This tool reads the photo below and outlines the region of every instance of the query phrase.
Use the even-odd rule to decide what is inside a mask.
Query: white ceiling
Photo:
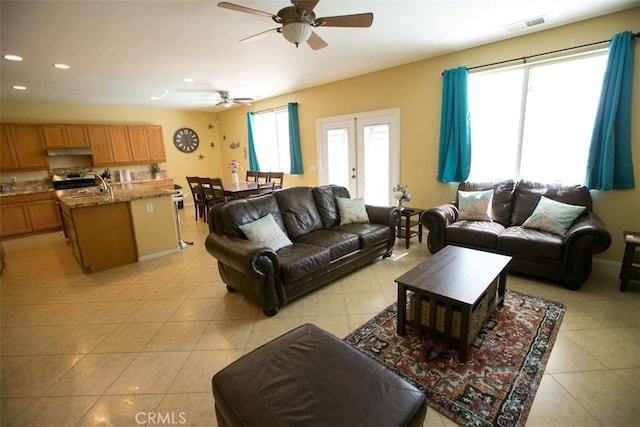
[[[640,0],[353,0],[320,0],[314,11],[318,17],[373,12],[374,20],[371,28],[319,28],[315,31],[328,43],[328,47],[314,52],[306,44],[296,48],[277,33],[246,43],[238,43],[240,39],[278,26],[271,19],[218,8],[218,1],[158,0],[119,1],[97,0],[56,1],[0,0],[1,54],[17,54],[25,59],[19,63],[1,59],[1,99],[63,103],[159,107],[214,111],[215,95],[211,90],[230,90],[231,96],[263,99],[313,86],[450,52],[590,18],[640,5]],[[288,0],[236,0],[232,3],[272,13],[291,4]],[[545,24],[516,32],[507,32],[503,26],[544,15]],[[70,70],[59,70],[52,67],[55,62],[71,65]],[[24,85],[28,89],[23,91],[12,89],[12,85]],[[183,78],[192,78],[195,82],[185,83]]]

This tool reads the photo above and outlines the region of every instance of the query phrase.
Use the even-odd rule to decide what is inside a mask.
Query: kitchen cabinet
[[[128,131],[132,158],[133,162],[141,163],[150,162],[150,158],[147,137],[146,126],[127,126]]]
[[[92,162],[94,166],[105,166],[123,164],[132,164],[132,157],[129,145],[129,138],[127,126],[121,125],[87,125],[87,132],[92,152]]]
[[[61,208],[65,233],[72,251],[79,263],[86,271],[96,272],[138,261],[132,221],[128,203],[116,203],[75,208],[71,209],[67,204],[61,202]]]
[[[108,128],[110,142],[115,164],[131,164],[133,159],[130,148],[130,141],[127,126],[123,125],[109,125]]]
[[[82,125],[47,124],[43,124],[41,127],[46,148],[85,148],[89,147],[89,139],[88,139],[86,126]]]
[[[6,237],[33,234],[38,232],[59,230],[61,225],[58,206],[53,192],[43,192],[21,195],[0,197],[0,229],[1,237]]]
[[[115,164],[109,137],[108,127],[105,125],[87,125],[87,133],[89,140],[92,153],[92,162],[94,166],[109,165]]]
[[[35,124],[2,124],[2,147],[1,152],[3,157],[2,162],[2,168],[7,170],[12,169],[20,170],[25,169],[48,169],[48,162],[45,151],[44,143],[41,131],[40,126]],[[5,155],[11,156],[7,159],[4,159]]]
[[[164,142],[163,138],[162,127],[158,125],[153,125],[151,126],[146,126],[147,140],[149,151],[150,161],[159,163],[166,162],[166,156],[164,146]]]
[[[161,126],[153,125],[130,125],[128,128],[133,163],[142,163],[165,162],[166,158]]]
[[[0,131],[0,168],[3,170],[9,170],[18,169],[18,165],[9,134],[8,125],[2,124]]]

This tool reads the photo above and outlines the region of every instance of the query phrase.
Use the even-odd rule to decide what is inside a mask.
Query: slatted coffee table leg
[[[397,333],[400,335],[405,335],[406,310],[406,288],[403,284],[399,283],[398,284],[397,312]]]

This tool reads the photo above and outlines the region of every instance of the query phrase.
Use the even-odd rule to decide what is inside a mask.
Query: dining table
[[[245,198],[251,195],[255,195],[258,191],[259,183],[255,182],[241,181],[237,183],[227,182],[223,183],[224,188],[225,196],[234,199]]]

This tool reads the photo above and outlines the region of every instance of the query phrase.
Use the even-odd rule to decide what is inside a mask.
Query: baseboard
[[[179,252],[180,248],[176,248],[174,249],[168,250],[140,257],[138,257],[138,262],[142,262],[162,257],[173,254]]]

